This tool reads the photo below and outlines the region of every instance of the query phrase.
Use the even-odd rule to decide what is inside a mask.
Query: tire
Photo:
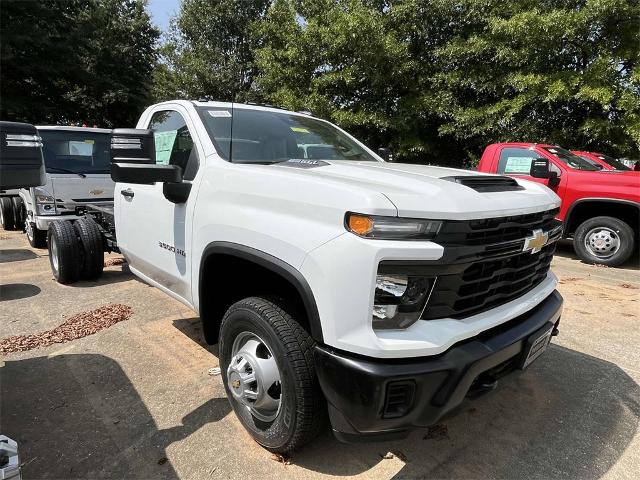
[[[579,258],[587,263],[617,266],[627,261],[634,251],[635,237],[633,229],[625,222],[617,218],[605,216],[599,216],[587,220],[578,226],[574,235],[574,248]]]
[[[325,424],[326,416],[326,404],[316,376],[313,355],[314,341],[287,311],[269,299],[251,296],[234,304],[227,311],[222,322],[220,332],[220,349],[221,371],[227,396],[241,423],[257,442],[271,452],[287,454],[299,448],[314,438]],[[253,402],[242,398],[247,390],[238,369],[246,376],[253,374],[259,379],[270,378],[270,380],[248,384],[251,390],[264,393]],[[278,382],[272,383],[273,373],[269,366],[275,361],[279,380],[279,395],[277,410],[273,405],[274,398],[278,397]],[[260,410],[256,405],[267,405],[271,408]],[[244,359],[250,368],[243,370]],[[254,349],[249,345],[259,345]],[[254,356],[247,352],[255,352]]]
[[[10,197],[0,197],[0,222],[4,230],[10,230],[14,229],[14,222],[13,205]]]
[[[25,218],[25,212],[24,203],[21,197],[11,197],[12,204],[14,221],[14,228],[21,230],[24,228]]]
[[[84,279],[90,280],[99,278],[102,274],[104,266],[104,249],[100,229],[93,219],[85,217],[74,222],[73,226],[80,243],[82,260],[82,264],[80,276]]]
[[[47,230],[39,230],[34,222],[27,221],[25,223],[25,231],[29,244],[34,248],[47,248]]]
[[[81,270],[81,248],[74,228],[71,222],[67,221],[54,221],[50,223],[47,235],[47,240],[51,267],[55,278],[59,283],[66,284],[73,283],[79,279]]]

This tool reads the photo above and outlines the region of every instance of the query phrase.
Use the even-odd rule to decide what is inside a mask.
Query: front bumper
[[[479,384],[518,369],[523,359],[527,339],[537,332],[552,325],[557,329],[562,311],[563,298],[556,290],[549,296],[533,309],[507,322],[468,340],[458,343],[440,355],[414,359],[383,360],[354,356],[323,346],[316,346],[315,359],[318,379],[329,406],[329,414],[334,432],[340,440],[350,441],[403,438],[411,428],[432,426],[445,414],[460,404],[471,390]],[[389,410],[390,401],[394,400],[396,407],[404,400],[405,406]]]
[[[55,215],[45,216],[35,215],[32,220],[38,230],[48,230],[49,224],[55,221],[68,220],[76,220],[82,218],[77,215]]]

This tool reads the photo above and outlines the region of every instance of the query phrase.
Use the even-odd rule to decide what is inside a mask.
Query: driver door
[[[156,183],[152,185],[119,183],[115,193],[119,198],[122,222],[119,226],[118,242],[129,263],[131,269],[151,283],[190,305],[191,301],[191,264],[188,259],[191,242],[195,188],[191,185],[185,202],[170,201],[165,195],[168,184]],[[199,170],[198,149],[191,134],[195,129],[188,122],[188,115],[181,108],[170,109],[165,108],[153,112],[139,127],[154,130],[156,164],[176,164],[183,168],[184,183],[192,184]]]

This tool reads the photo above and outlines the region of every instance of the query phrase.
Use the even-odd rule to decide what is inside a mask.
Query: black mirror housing
[[[530,170],[530,176],[537,178],[550,178],[551,171],[550,170],[550,164],[548,159],[542,158],[537,158],[532,160]]]
[[[152,130],[140,129],[131,129],[120,128],[112,130],[111,145],[111,162],[123,164],[125,163],[151,165],[155,165],[155,147],[154,134]]]
[[[549,160],[545,158],[537,158],[532,161],[530,169],[530,176],[536,178],[549,179],[548,186],[551,187],[555,187],[559,185],[560,179],[557,172],[551,170]]]
[[[183,173],[181,168],[177,165],[152,165],[132,163],[112,163],[111,168],[111,178],[116,182],[139,184],[153,184],[157,182],[170,183],[180,183],[183,179]]]
[[[378,148],[377,152],[379,156],[388,162],[393,162],[393,157],[391,149],[387,148]]]
[[[0,189],[26,188],[44,185],[46,181],[42,149],[42,141],[35,127],[31,124],[1,121],[0,126]]]

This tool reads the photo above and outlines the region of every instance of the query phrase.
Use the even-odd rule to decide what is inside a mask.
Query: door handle
[[[126,190],[121,190],[121,194],[126,197],[132,198],[134,197],[134,193],[132,190],[128,189]]]

